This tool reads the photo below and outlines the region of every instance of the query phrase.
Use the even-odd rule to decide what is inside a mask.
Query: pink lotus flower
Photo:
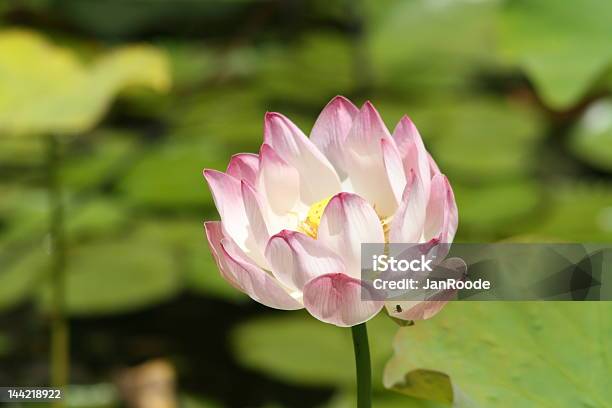
[[[291,310],[304,308],[317,319],[339,326],[353,326],[369,320],[381,310],[385,302],[362,300],[360,294],[364,284],[360,279],[360,244],[392,242],[452,242],[458,223],[458,213],[451,187],[427,151],[415,126],[406,115],[402,118],[391,135],[376,110],[368,101],[359,110],[346,98],[338,96],[325,107],[316,121],[309,138],[286,117],[278,113],[266,113],[264,128],[264,141],[259,154],[242,153],[233,156],[225,173],[206,169],[204,173],[222,220],[206,222],[205,227],[210,248],[222,275],[229,283],[258,302],[273,308]],[[400,302],[387,303],[387,310],[395,317],[411,320],[430,317],[440,309],[444,302]]]

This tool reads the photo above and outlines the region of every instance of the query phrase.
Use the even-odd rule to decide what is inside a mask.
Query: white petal
[[[366,102],[356,117],[346,142],[345,162],[348,175],[355,192],[374,205],[376,212],[382,216],[391,216],[399,204],[391,185],[383,157],[381,139],[391,140],[389,133],[378,113],[370,103]]]
[[[249,226],[259,250],[260,254],[264,255],[265,248],[270,236],[264,211],[257,193],[247,181],[243,180],[241,183],[241,190],[245,207],[247,218],[249,222]],[[263,262],[258,262],[260,265],[265,266]]]
[[[384,165],[386,170],[387,176],[395,196],[396,201],[399,202],[402,200],[403,193],[405,189],[407,181],[406,175],[400,154],[392,139],[381,139],[381,145]]]
[[[453,192],[447,179],[444,175],[440,174],[434,176],[431,182],[431,186],[429,200],[427,207],[426,218],[424,232],[424,239],[427,241],[435,238],[448,243],[452,242],[457,229],[458,221],[458,212]]]
[[[275,214],[280,216],[284,215],[290,211],[297,205],[299,198],[299,188],[300,184],[298,171],[279,156],[270,145],[263,144],[260,151],[260,156],[259,171],[257,185],[258,190],[265,197],[270,208]]]
[[[379,219],[373,208],[363,199],[356,195],[348,193],[340,193],[332,198],[325,209],[320,222],[317,239],[340,256],[346,267],[346,274],[359,279],[361,272],[361,243],[384,243],[384,233]]]
[[[362,300],[362,290],[368,290],[367,286],[361,281],[350,277],[342,273],[321,275],[307,283],[304,288],[303,301],[308,312],[321,321],[343,327],[348,327],[360,324],[372,318],[382,309],[384,302],[380,301]],[[372,298],[366,294],[365,298]]]
[[[256,154],[246,153],[240,153],[240,154],[233,155],[227,168],[226,173],[240,180],[245,180],[255,186],[259,165],[259,159]]]
[[[324,274],[342,272],[345,268],[339,257],[319,241],[299,232],[283,230],[270,239],[265,252],[268,261],[276,278],[288,287],[301,291],[306,282],[316,277]]]
[[[273,147],[280,157],[296,169],[300,176],[300,196],[302,201],[309,205],[322,200],[340,191],[340,180],[334,168],[324,155],[289,119],[278,113],[266,113],[264,132],[265,142]]]
[[[399,243],[419,243],[422,237],[426,214],[427,200],[423,185],[418,174],[412,169],[409,178],[410,180],[405,189],[403,195],[402,200],[392,220],[389,235],[390,242]]]
[[[414,123],[405,115],[397,125],[393,133],[393,138],[398,146],[404,165],[405,173],[408,174],[411,169],[415,169],[419,175],[424,187],[426,193],[428,195],[431,176],[430,171],[430,155],[426,150],[421,137]]]
[[[344,145],[348,134],[352,126],[354,117],[359,111],[349,100],[341,96],[333,98],[322,111],[314,125],[310,137],[310,139],[329,160],[342,180],[346,178],[346,174],[344,160]]]
[[[258,302],[270,307],[285,310],[294,310],[303,308],[302,304],[292,297],[284,287],[274,278],[249,260],[249,259],[233,241],[228,238],[221,239],[221,248],[225,263],[240,285],[242,290],[252,298]]]

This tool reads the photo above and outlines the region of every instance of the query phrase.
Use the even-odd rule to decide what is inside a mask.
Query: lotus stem
[[[351,327],[352,333],[356,366],[357,394],[357,408],[371,408],[371,397],[372,393],[371,386],[371,369],[370,354],[366,324],[367,323],[361,323],[361,324]]]
[[[65,301],[65,292],[66,247],[64,229],[64,209],[60,176],[61,155],[59,142],[56,136],[50,135],[48,139],[48,156],[47,161],[48,189],[50,212],[50,240],[51,256],[50,279],[52,295],[51,332],[51,383],[53,387],[63,388],[63,393],[68,382],[69,372],[69,330],[66,318]],[[63,406],[60,399],[56,406]]]

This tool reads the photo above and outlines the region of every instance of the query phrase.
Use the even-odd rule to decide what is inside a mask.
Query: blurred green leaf
[[[143,222],[138,229],[138,236],[153,238],[159,239],[165,246],[173,251],[179,268],[183,271],[186,289],[199,293],[234,302],[243,302],[248,300],[247,296],[233,287],[222,278],[209,250],[204,231],[202,219],[196,218],[175,218],[168,220],[157,219]]]
[[[74,134],[88,130],[98,122],[116,93],[129,86],[146,86],[164,92],[169,88],[170,82],[166,58],[158,50],[144,45],[127,47],[113,51],[98,60],[90,67],[86,68],[71,51],[51,44],[42,36],[34,32],[15,29],[0,32],[0,90],[0,131],[11,134],[46,133]]]
[[[457,202],[460,216],[459,232],[462,237],[475,240],[494,239],[506,236],[518,231],[532,222],[531,217],[535,216],[539,205],[543,204],[544,194],[536,183],[526,180],[518,180],[514,182],[503,183],[480,186],[467,186],[457,183],[453,183],[453,188]]]
[[[146,206],[156,208],[174,209],[185,207],[205,208],[212,206],[212,198],[201,171],[206,168],[225,170],[231,154],[225,152],[219,144],[205,139],[201,141],[192,141],[178,140],[156,145],[129,170],[119,185],[119,189],[130,203],[140,206]]]
[[[49,266],[49,257],[43,251],[40,247],[29,252],[10,263],[4,252],[0,261],[2,266],[0,269],[0,310],[4,310],[30,297],[37,288],[41,279],[44,275]]]
[[[93,132],[85,138],[87,146],[79,146],[73,151],[68,154],[61,166],[61,180],[66,189],[78,190],[99,188],[101,184],[112,180],[131,161],[131,156],[136,150],[135,136],[133,132],[117,129],[102,128]]]
[[[537,115],[525,107],[514,103],[489,98],[473,97],[465,100],[446,99],[437,104],[427,105],[427,109],[418,109],[412,116],[440,168],[449,176],[451,182],[462,181],[468,183],[481,182],[496,182],[513,180],[533,173],[536,156],[535,149],[539,140],[543,135],[543,123]]]
[[[420,0],[407,2],[392,2],[386,7],[381,6],[379,1],[373,1],[370,8],[377,8],[377,13],[367,12],[371,34],[368,38],[368,48],[371,54],[370,60],[378,82],[397,94],[408,93],[421,100],[440,90],[446,91],[459,87],[465,87],[466,83],[484,67],[494,64],[493,43],[490,38],[495,29],[495,15],[497,4],[491,1],[470,2],[466,1],[454,1],[436,2]]]
[[[0,218],[4,218],[7,225],[7,230],[3,238],[7,241],[39,241],[49,230],[49,206],[47,193],[44,189],[14,187],[5,190],[5,200],[0,208]],[[64,201],[66,216],[66,222],[65,226],[69,239],[78,241],[115,232],[127,222],[128,215],[123,204],[116,200],[95,196],[83,201],[76,201],[73,196],[64,195]]]
[[[500,16],[500,44],[502,53],[512,63],[522,68],[532,80],[545,103],[556,109],[568,108],[579,101],[612,63],[612,48],[609,41],[612,36],[612,3],[606,0],[582,0],[578,5],[571,2],[550,0],[538,1],[514,1],[505,3]]]
[[[576,155],[586,162],[604,171],[612,172],[612,99],[607,99],[596,103],[589,107],[580,120],[570,135],[569,146]]]
[[[384,391],[382,392],[375,392],[372,397],[372,403],[374,407],[379,408],[439,408],[446,407],[449,405],[434,402],[421,400],[404,395],[400,395]],[[357,406],[356,396],[354,390],[350,390],[345,392],[340,393],[333,397],[331,401],[319,408],[353,408]]]
[[[110,235],[117,231],[127,223],[129,219],[129,215],[127,211],[121,203],[114,200],[99,198],[90,201],[70,212],[65,226],[67,234],[70,240],[77,242],[87,239]]]
[[[34,166],[41,165],[45,159],[46,151],[46,142],[41,138],[26,138],[0,137],[0,166]]]
[[[548,302],[544,303],[478,302],[451,302],[440,315],[411,327],[401,328],[394,341],[394,355],[385,368],[385,386],[402,391],[405,375],[415,369],[426,368],[440,371],[450,375],[453,385],[461,388],[467,396],[481,406],[492,407],[522,406],[587,407],[606,406],[611,397],[607,374],[609,370],[605,356],[612,352],[608,339],[612,334],[612,321],[607,318],[612,310],[608,302]]]
[[[360,62],[356,60],[352,44],[344,37],[327,32],[319,32],[315,34],[310,34],[299,40],[297,44],[287,47],[270,46],[262,51],[261,73],[258,79],[258,84],[262,93],[272,100],[279,100],[294,103],[311,104],[321,108],[337,94],[351,94],[357,86],[357,72]]]
[[[534,158],[534,147],[540,133],[540,123],[534,115],[519,106],[492,102],[465,103],[457,106],[445,115],[441,131],[438,138],[432,141],[433,154],[440,167],[451,177],[455,176],[465,180],[494,180],[507,179],[529,174],[533,168]]]
[[[549,206],[539,219],[539,223],[533,223],[531,228],[526,228],[525,232],[572,242],[609,242],[612,238],[612,186],[605,184],[556,184],[551,186]]]
[[[353,387],[355,380],[353,347],[350,330],[323,323],[302,312],[287,312],[285,316],[254,319],[239,326],[232,334],[232,341],[239,360],[247,366],[256,369],[281,380],[302,384]],[[380,316],[368,322],[368,326],[373,370],[373,386],[380,390],[382,368],[390,353],[389,347],[392,334],[397,326],[387,316]]]
[[[172,137],[196,140],[206,139],[215,142],[221,146],[228,145],[252,151],[258,150],[263,138],[263,122],[266,108],[260,96],[252,88],[242,88],[228,87],[216,88],[208,88],[205,94],[200,94],[185,98],[175,105],[174,110],[169,112],[169,119],[174,125]],[[227,159],[229,163],[229,154]]]
[[[91,243],[69,248],[66,290],[66,308],[71,315],[91,315],[120,313],[141,308],[166,299],[174,295],[180,288],[181,280],[170,252],[163,246],[153,240],[138,240],[128,238]],[[40,292],[39,300],[43,308],[49,308],[51,300],[49,286],[45,285]]]

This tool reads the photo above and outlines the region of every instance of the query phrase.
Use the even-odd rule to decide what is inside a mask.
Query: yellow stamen
[[[298,229],[304,233],[315,239],[317,239],[318,228],[324,211],[327,205],[333,196],[328,197],[315,203],[310,207],[305,219],[300,222]],[[378,214],[382,226],[386,243],[389,239],[389,234],[392,216],[383,218]]]
[[[317,238],[317,233],[320,222],[325,208],[333,196],[327,198],[319,201],[315,203],[310,207],[305,220],[300,223],[299,228],[301,231],[315,239]]]

